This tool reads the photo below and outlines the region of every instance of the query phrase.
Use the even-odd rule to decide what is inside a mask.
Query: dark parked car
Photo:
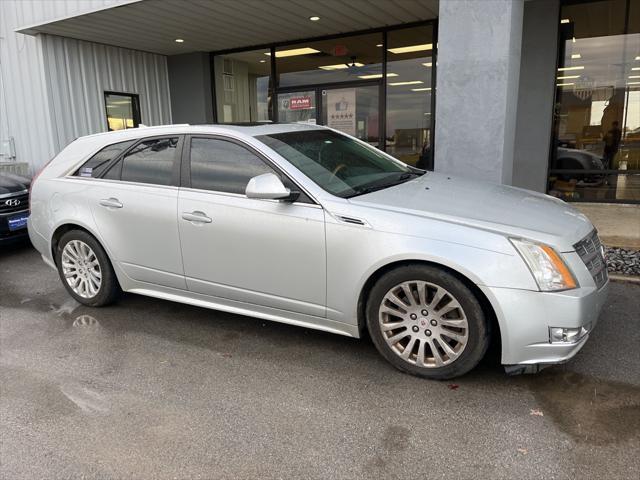
[[[0,246],[11,242],[24,241],[28,238],[27,225],[27,219],[29,215],[29,188],[32,181],[25,177],[13,174],[0,172]]]

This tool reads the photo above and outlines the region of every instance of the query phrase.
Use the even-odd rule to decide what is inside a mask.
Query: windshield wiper
[[[386,182],[368,185],[355,188],[355,193],[346,197],[346,198],[350,198],[374,192],[383,189],[391,187],[405,182],[412,178],[417,176],[421,176],[421,173],[408,172],[407,173],[403,173],[390,182]]]

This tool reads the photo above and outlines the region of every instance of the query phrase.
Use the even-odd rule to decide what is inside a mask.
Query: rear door
[[[139,281],[181,289],[185,288],[177,222],[177,204],[180,155],[183,139],[179,134],[170,136],[146,138],[130,147],[120,157],[87,192],[91,199],[91,207],[98,230],[112,256],[129,277]],[[90,175],[91,171],[85,171],[84,175]],[[83,176],[82,168],[78,173]]]
[[[303,194],[296,202],[250,199],[244,195],[249,178],[268,172],[277,174],[288,187],[297,188],[265,158],[243,143],[223,137],[193,137],[186,139],[183,175],[178,204],[179,222],[186,279],[189,290],[199,293],[262,306],[317,316],[325,316],[326,284],[325,228],[323,209]]]

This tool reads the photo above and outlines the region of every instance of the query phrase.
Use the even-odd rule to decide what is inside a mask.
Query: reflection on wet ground
[[[5,478],[97,477],[102,478],[415,478],[635,478],[640,466],[640,328],[640,287],[613,283],[611,299],[590,341],[573,361],[531,376],[507,377],[491,356],[469,375],[451,382],[429,382],[396,372],[377,353],[369,342],[132,295],[124,295],[116,305],[98,310],[81,306],[66,294],[55,272],[44,265],[34,251],[26,248],[0,254],[0,412],[2,419],[0,452]]]
[[[596,445],[624,444],[629,439],[640,436],[640,386],[593,377],[574,372],[555,369],[540,374],[538,378],[525,378],[520,380],[530,388],[545,414],[549,416],[556,426],[569,435],[575,442]]]

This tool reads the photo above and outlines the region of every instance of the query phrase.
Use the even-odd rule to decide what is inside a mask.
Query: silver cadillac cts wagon
[[[328,128],[311,125],[262,124],[258,125],[195,126],[181,125],[133,129],[82,137],[71,143],[42,170],[33,183],[28,227],[31,240],[47,264],[58,270],[63,285],[78,302],[95,308],[115,301],[120,290],[356,337],[368,332],[379,352],[398,369],[427,378],[444,379],[465,374],[481,360],[493,336],[501,346],[501,360],[508,372],[527,372],[572,358],[586,342],[606,299],[608,280],[601,244],[590,220],[564,202],[545,195],[506,186],[471,181],[413,168],[361,141]]]

